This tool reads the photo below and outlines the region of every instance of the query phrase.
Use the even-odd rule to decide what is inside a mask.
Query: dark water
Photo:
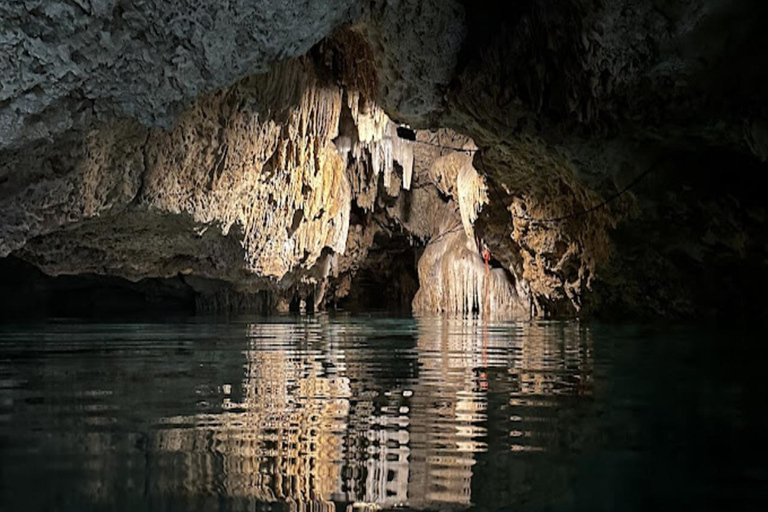
[[[495,324],[486,328],[476,321],[342,317],[321,317],[224,323],[130,324],[51,323],[18,328],[0,327],[0,507],[1,511],[108,510],[371,510],[398,507],[449,510],[764,510],[768,504],[768,466],[763,455],[768,434],[765,348],[763,338],[734,329],[586,326],[575,323]]]

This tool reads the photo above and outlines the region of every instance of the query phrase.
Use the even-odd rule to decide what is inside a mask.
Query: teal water
[[[765,356],[761,337],[736,328],[581,325],[577,323],[483,324],[475,320],[324,317],[284,317],[226,322],[132,323],[110,324],[55,322],[24,326],[0,326],[0,511],[156,510],[161,511],[299,510],[316,511],[403,508],[439,510],[762,510],[768,507],[768,483]]]

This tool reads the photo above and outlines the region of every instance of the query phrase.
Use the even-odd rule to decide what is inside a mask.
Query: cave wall
[[[266,72],[275,61],[302,55],[335,28],[360,16],[362,12],[358,3],[350,0],[312,1],[242,1],[223,3],[103,0],[49,1],[27,0],[0,4],[0,43],[3,49],[0,67],[0,149],[29,147],[33,142],[55,139],[72,132],[83,132],[119,118],[135,119],[144,126],[172,126],[178,114],[196,98],[255,73]]]
[[[16,2],[0,7],[0,70],[0,254],[28,262],[50,275],[100,274],[129,280],[181,278],[211,306],[249,302],[239,298],[266,293],[270,307],[285,311],[298,300],[315,308],[365,302],[354,288],[390,275],[397,303],[424,314],[485,312],[485,288],[492,289],[492,313],[508,317],[633,316],[670,317],[765,312],[766,217],[758,193],[768,157],[768,65],[749,56],[768,42],[759,22],[768,11],[763,1],[679,0],[456,1],[418,0],[356,2],[238,2],[226,5],[162,5],[156,2],[78,0],[74,2]],[[413,143],[400,138],[395,130],[403,122],[417,129]],[[487,275],[481,251],[487,246],[492,260]],[[418,275],[419,291],[409,282]]]
[[[734,167],[757,187],[766,164],[764,129],[768,106],[765,90],[766,66],[749,57],[755,48],[765,46],[765,32],[758,27],[766,12],[765,2],[679,1],[645,2],[482,2],[467,8],[467,36],[442,123],[470,135],[481,148],[474,165],[489,180],[490,204],[481,214],[476,229],[492,247],[494,254],[529,283],[537,316],[698,317],[734,311],[724,303],[750,304],[741,314],[761,315],[767,306],[746,275],[762,283],[764,271],[762,214],[742,192],[730,193],[736,200],[709,201],[712,182],[693,175],[691,166],[707,176],[719,176],[721,192],[731,189]],[[751,219],[737,224],[751,250],[733,251],[718,243],[700,244],[715,232],[694,217]],[[667,246],[673,239],[676,245],[698,246],[699,257],[682,261]],[[658,204],[695,214],[676,219],[658,215]],[[707,290],[692,285],[706,275]],[[720,154],[717,166],[704,155]],[[672,189],[647,184],[667,183]],[[729,265],[714,263],[727,258]]]

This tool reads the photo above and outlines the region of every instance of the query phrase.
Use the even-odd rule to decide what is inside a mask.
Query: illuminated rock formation
[[[1,203],[4,218],[17,221],[3,226],[2,250],[17,252],[51,274],[92,272],[136,279],[147,276],[168,277],[179,274],[228,281],[246,290],[267,287],[295,286],[296,280],[313,288],[338,269],[336,255],[343,257],[356,232],[349,236],[351,202],[359,197],[363,208],[372,209],[379,181],[390,194],[397,195],[400,186],[409,188],[413,164],[409,143],[395,136],[393,123],[374,105],[361,100],[361,93],[321,83],[314,64],[305,58],[282,63],[268,74],[246,79],[226,91],[202,98],[182,114],[172,131],[148,130],[132,123],[117,123],[91,135],[64,176],[43,179],[34,187],[20,190]],[[360,135],[353,140],[339,132],[343,109],[353,122],[352,128]],[[42,176],[50,159],[33,160]]]
[[[630,2],[461,2],[452,0],[252,2],[175,9],[153,1],[37,2],[24,0],[0,7],[0,208],[0,256],[24,260],[53,275],[84,273],[130,279],[174,278],[204,296],[199,304],[249,303],[233,295],[264,293],[271,308],[320,308],[355,296],[355,275],[369,282],[396,282],[397,303],[410,301],[411,262],[423,254],[417,312],[482,312],[487,288],[491,313],[517,318],[622,314],[646,316],[687,316],[765,311],[765,208],[760,194],[768,150],[768,67],[748,56],[767,42],[759,21],[766,12],[765,2],[669,1],[661,5]],[[489,278],[478,256],[486,247],[490,252]]]

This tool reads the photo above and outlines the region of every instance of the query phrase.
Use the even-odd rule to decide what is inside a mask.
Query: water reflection
[[[174,461],[157,469],[152,482],[154,492],[167,495],[210,494],[256,502],[279,502],[291,510],[331,510],[342,504],[350,508],[387,508],[406,505],[415,508],[463,509],[484,497],[473,498],[473,480],[479,460],[482,479],[511,461],[498,453],[537,452],[558,449],[568,432],[551,427],[554,407],[591,394],[592,350],[589,332],[571,324],[485,325],[478,321],[439,319],[357,321],[318,319],[297,322],[248,324],[244,367],[240,383],[218,382],[220,403],[199,405],[207,411],[163,418],[151,437],[151,450],[160,461]]]
[[[161,491],[217,492],[230,496],[243,496],[265,501],[282,501],[327,503],[341,486],[343,435],[347,428],[351,395],[349,379],[344,373],[342,354],[315,346],[312,339],[317,333],[317,326],[286,324],[249,325],[245,369],[242,384],[242,400],[233,400],[229,395],[229,384],[223,384],[222,412],[167,418],[164,423],[173,427],[157,431],[152,447],[159,452],[180,452],[184,474],[161,474],[157,483]]]
[[[56,323],[19,327],[0,326],[0,511],[108,511],[370,510],[404,505],[411,508],[499,510],[768,510],[766,447],[765,345],[751,333],[731,328],[648,326],[582,326],[566,323],[490,325],[450,320],[325,317],[310,319],[282,318],[250,323],[100,324]]]

